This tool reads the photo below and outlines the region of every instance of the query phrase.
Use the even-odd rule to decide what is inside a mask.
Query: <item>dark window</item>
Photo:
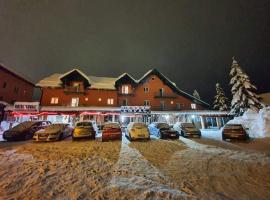
[[[6,88],[7,84],[5,81],[3,84],[3,88]]]
[[[123,99],[123,106],[127,106],[128,104],[128,103],[127,99]]]
[[[4,100],[3,99],[3,96],[0,96],[0,101]]]
[[[18,94],[19,90],[19,88],[17,87],[14,88],[14,93],[17,94]]]

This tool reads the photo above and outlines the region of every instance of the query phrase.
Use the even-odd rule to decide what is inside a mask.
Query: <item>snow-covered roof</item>
[[[115,90],[115,81],[118,79],[116,78],[102,77],[90,76],[89,77],[91,81],[90,84],[91,82],[91,87],[89,88],[98,89],[104,89]]]
[[[116,78],[104,77],[88,76],[83,73],[79,71],[78,72],[83,75],[83,77],[87,79],[91,85],[90,88],[97,89],[106,89],[115,90],[115,86],[114,86]],[[43,87],[61,87],[62,81],[61,83],[61,78],[62,78],[70,73],[72,73],[75,69],[64,74],[60,74],[56,73],[49,76],[39,81],[36,85],[36,86]]]
[[[63,75],[61,74],[56,73],[54,74],[53,74],[39,81],[36,85],[36,86],[43,87],[60,87],[62,82],[61,83],[60,77]]]
[[[138,80],[137,80],[131,76],[131,75],[127,73],[125,73],[121,74],[121,75],[117,77],[116,81],[117,81],[127,75],[128,76],[135,82],[138,82]]]
[[[84,73],[78,69],[76,68],[73,69],[67,72],[60,76],[60,80],[61,79],[66,76],[70,74],[71,73],[76,71],[80,74],[90,83],[91,82],[88,76]]]

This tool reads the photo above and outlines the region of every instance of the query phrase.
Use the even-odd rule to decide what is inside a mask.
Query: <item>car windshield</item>
[[[158,123],[157,126],[158,129],[169,129],[170,127],[168,124],[164,123]]]
[[[87,127],[92,126],[92,123],[90,122],[78,122],[76,125],[76,127]]]
[[[24,122],[19,124],[11,129],[13,131],[22,131],[29,128],[37,122],[30,121],[26,121],[28,122]]]
[[[120,128],[119,124],[115,123],[107,123],[109,124],[105,124],[103,128],[104,129],[116,128]]]
[[[185,128],[195,128],[195,126],[191,123],[182,123],[182,126]]]
[[[49,125],[49,126],[45,128],[45,131],[59,130],[61,130],[64,125],[65,124],[51,124],[53,125]]]
[[[142,123],[134,123],[133,128],[139,128],[137,129],[147,128],[146,124]]]

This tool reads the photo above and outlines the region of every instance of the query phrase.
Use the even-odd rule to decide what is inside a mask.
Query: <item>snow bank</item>
[[[251,110],[247,110],[241,117],[236,117],[232,120],[229,121],[228,124],[236,123],[241,124],[246,128],[250,136],[256,138],[270,137],[270,107],[265,107],[258,112],[260,113]]]

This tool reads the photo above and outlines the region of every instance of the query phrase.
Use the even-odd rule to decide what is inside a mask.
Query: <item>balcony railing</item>
[[[87,92],[83,89],[82,89],[75,87],[67,86],[64,88],[64,92],[67,94],[72,93],[70,94],[75,94],[73,93],[78,94],[84,94]]]
[[[176,106],[164,106],[166,107],[158,106],[151,106],[151,108],[149,108],[153,111],[180,111],[181,109]]]
[[[120,91],[118,93],[119,96],[134,96],[134,92],[124,93]]]
[[[162,92],[164,93],[159,92],[155,92],[157,93],[154,93],[154,97],[157,98],[177,98],[177,95],[173,93],[166,93]]]

